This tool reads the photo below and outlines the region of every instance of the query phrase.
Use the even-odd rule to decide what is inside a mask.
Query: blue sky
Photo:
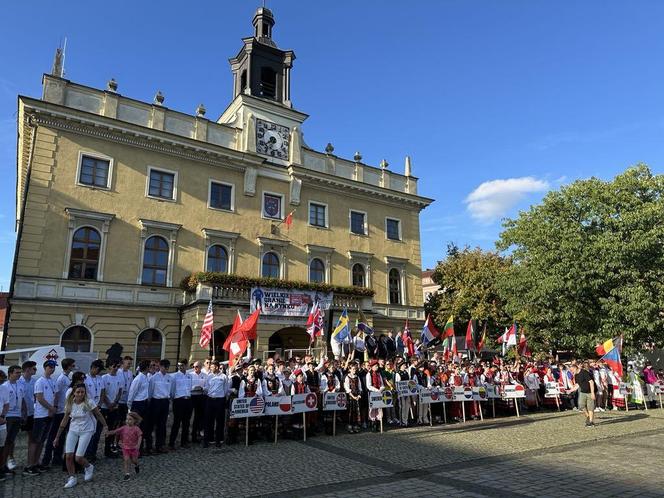
[[[640,160],[660,174],[664,168],[664,37],[661,32],[664,3],[655,0],[560,2],[534,1],[340,1],[268,0],[277,20],[273,36],[281,48],[293,48],[297,56],[292,76],[292,97],[295,107],[311,115],[303,128],[307,144],[322,150],[329,140],[339,156],[350,157],[359,149],[368,165],[387,159],[393,171],[403,172],[404,156],[411,155],[421,194],[437,199],[421,216],[423,266],[430,266],[443,257],[448,241],[493,249],[502,217],[513,216],[562,184],[595,175],[607,179]],[[5,2],[0,23],[0,287],[8,288],[14,244],[16,141],[16,94],[40,96],[41,73],[50,71],[55,46],[67,35],[66,78],[101,89],[112,76],[118,81],[120,94],[150,101],[158,88],[165,94],[167,107],[191,113],[202,101],[212,119],[220,115],[232,96],[231,75],[227,59],[238,52],[241,38],[251,34],[251,18],[259,1],[191,2],[97,2],[67,1]]]

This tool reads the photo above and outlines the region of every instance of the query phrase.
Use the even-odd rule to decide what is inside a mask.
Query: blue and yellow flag
[[[345,307],[344,309],[331,336],[331,339],[339,343],[349,343],[351,340],[350,328],[347,310]]]

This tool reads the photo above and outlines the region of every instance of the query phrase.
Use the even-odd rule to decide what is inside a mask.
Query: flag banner
[[[201,348],[207,348],[212,336],[214,318],[213,315],[213,304],[211,298],[209,304],[200,333],[199,344]]]
[[[456,386],[453,389],[453,401],[467,401],[472,400],[472,387]]]
[[[265,400],[265,406],[264,415],[290,415],[292,412],[292,403],[291,396],[268,396],[264,398]]]
[[[559,383],[555,382],[546,382],[545,387],[545,398],[555,398],[561,395]]]
[[[503,399],[525,398],[526,394],[524,386],[520,384],[509,384],[504,386],[503,391]]]
[[[392,407],[394,402],[393,400],[392,391],[374,392],[373,391],[369,393],[369,408],[372,409],[385,408]]]
[[[433,387],[431,388],[422,388],[419,392],[419,402],[423,404],[428,404],[446,402],[452,401],[452,392],[446,393],[446,388]]]
[[[485,401],[488,399],[488,395],[487,390],[484,386],[479,386],[477,387],[472,387],[472,399],[475,401]]]
[[[333,297],[333,292],[326,293],[315,291],[292,289],[285,289],[253,287],[250,293],[250,312],[254,312],[259,306],[261,309],[261,314],[268,316],[289,316],[308,317],[311,308],[316,302],[321,310],[329,310]]]
[[[400,397],[415,395],[418,393],[418,383],[414,380],[410,380],[406,381],[400,381],[396,382],[396,387],[399,398]]]
[[[317,405],[318,401],[315,393],[305,393],[301,394],[296,394],[292,396],[292,413],[301,413],[313,411],[317,410]]]
[[[332,410],[346,410],[347,406],[347,397],[346,393],[340,392],[326,392],[323,401],[323,410],[327,411]]]
[[[231,405],[230,418],[242,418],[262,416],[264,414],[265,402],[262,396],[256,396],[249,398],[236,398]]]

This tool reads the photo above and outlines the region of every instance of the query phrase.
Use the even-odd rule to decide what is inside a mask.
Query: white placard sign
[[[402,381],[396,382],[396,386],[399,397],[417,395],[418,391],[418,383],[414,380],[408,380],[406,381]]]
[[[347,407],[347,397],[346,393],[340,392],[326,392],[324,395],[323,406],[323,410],[345,410]]]
[[[292,396],[292,413],[301,413],[313,411],[317,410],[317,397],[315,393],[304,393],[302,394],[296,394]]]
[[[546,382],[545,387],[545,398],[555,398],[561,395],[559,383],[555,382]]]
[[[264,411],[265,415],[290,415],[292,412],[292,401],[291,396],[266,396],[265,399],[265,409]]]
[[[372,409],[385,408],[393,406],[393,400],[392,391],[373,392],[373,391],[369,393],[369,408]]]
[[[256,396],[249,398],[236,398],[231,405],[230,418],[241,418],[262,416],[264,414],[265,402],[262,396]]]
[[[503,398],[507,399],[522,398],[526,397],[525,389],[523,385],[519,384],[508,384],[504,386],[503,393]]]

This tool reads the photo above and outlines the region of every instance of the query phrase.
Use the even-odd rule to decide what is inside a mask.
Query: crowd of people
[[[244,361],[232,367],[211,358],[197,362],[179,361],[172,373],[170,360],[141,361],[135,371],[131,357],[116,361],[93,360],[88,373],[78,371],[74,359],[66,358],[59,363],[63,373],[53,378],[57,363],[51,359],[43,364],[43,375],[35,380],[36,363],[31,361],[9,367],[7,376],[0,371],[0,481],[16,474],[18,467],[14,453],[15,442],[20,430],[27,433],[28,450],[22,473],[26,477],[38,475],[60,465],[67,472],[66,489],[76,485],[81,471],[86,482],[92,479],[100,443],[105,458],[122,458],[125,481],[140,472],[139,457],[168,452],[198,444],[205,448],[237,443],[243,428],[251,441],[261,438],[299,438],[305,429],[309,435],[330,431],[337,421],[350,433],[425,424],[454,423],[489,415],[489,404],[478,401],[455,401],[425,405],[416,395],[398,395],[397,382],[410,381],[416,390],[464,386],[483,386],[499,393],[508,385],[521,384],[526,392],[525,398],[492,401],[491,412],[510,413],[516,402],[522,411],[549,409],[583,411],[587,427],[593,427],[595,411],[626,409],[631,402],[643,408],[657,401],[654,385],[664,381],[664,372],[647,364],[639,374],[630,366],[623,380],[601,361],[566,362],[544,361],[461,359],[436,352],[428,359],[395,355],[370,359],[351,354],[348,358],[329,359],[306,354],[283,359],[278,354],[265,360]],[[286,396],[314,392],[318,398],[318,409],[304,416],[262,417],[247,419],[227,417],[234,398],[262,396]],[[346,392],[347,406],[344,411],[322,412],[321,396],[328,392]],[[393,400],[385,409],[370,408],[369,392],[381,391]]]

